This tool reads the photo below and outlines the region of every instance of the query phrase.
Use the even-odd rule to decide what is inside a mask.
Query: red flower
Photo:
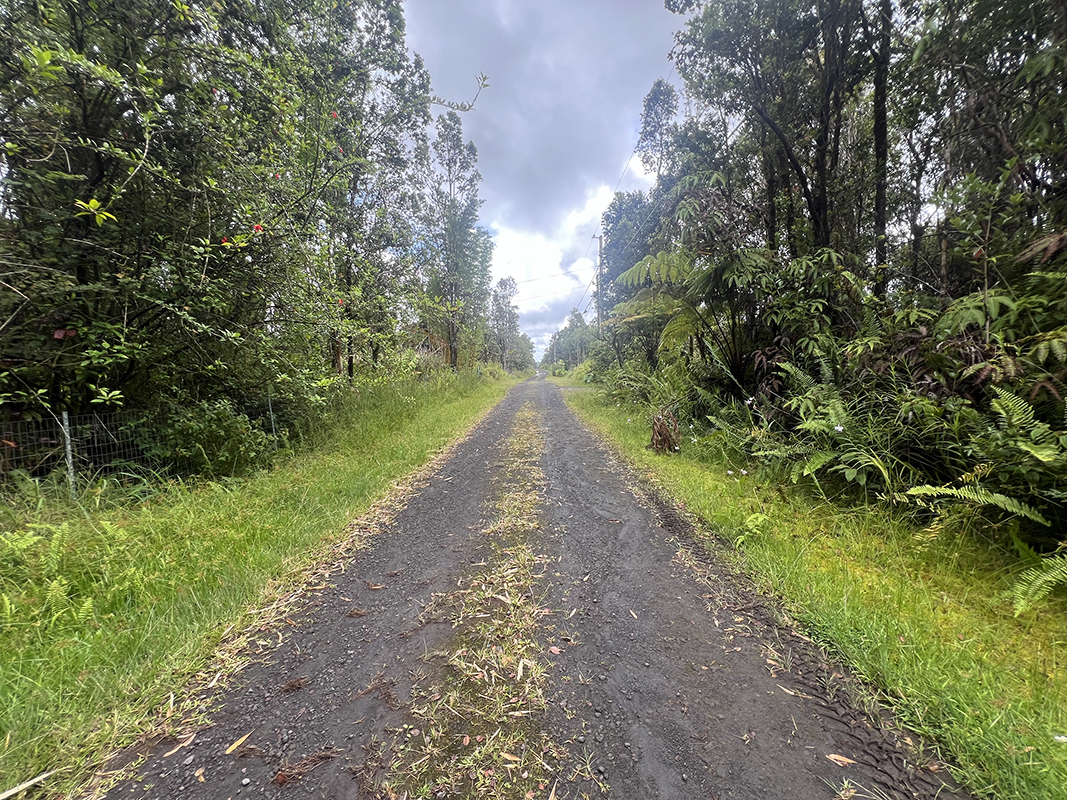
[[[340,147],[339,145],[339,149],[342,154],[344,153],[343,147]]]
[[[228,242],[228,238],[226,237],[222,237],[221,242],[223,244],[227,244]]]
[[[338,115],[336,111],[335,111],[331,114],[334,119],[338,118]]]
[[[344,304],[344,300],[343,299],[339,299],[338,301],[338,305],[341,306],[345,305]]]
[[[274,176],[275,179],[280,179],[281,177],[280,173],[275,173]]]
[[[263,226],[260,224],[255,224],[253,227],[253,232],[255,233],[259,233],[263,231]]]

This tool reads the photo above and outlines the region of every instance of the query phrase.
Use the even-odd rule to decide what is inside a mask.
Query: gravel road
[[[850,676],[794,629],[787,614],[720,563],[713,550],[697,545],[689,522],[640,483],[564,406],[561,390],[538,377],[517,386],[433,472],[421,478],[402,509],[370,531],[366,546],[258,643],[250,664],[227,684],[203,694],[213,721],[192,737],[150,743],[146,759],[108,793],[109,798],[399,797],[643,798],[955,798],[946,769],[919,751],[913,739],[870,720],[885,717]],[[476,633],[493,629],[498,665],[459,677]],[[526,574],[531,583],[494,591],[482,613],[471,605],[476,589]],[[502,686],[512,705],[470,712]],[[519,551],[531,553],[529,571],[509,566]],[[485,682],[486,691],[471,691],[461,680]],[[508,498],[535,497],[530,508]],[[483,763],[466,753],[480,747]],[[509,749],[492,750],[494,736]],[[512,520],[505,536],[498,520]]]

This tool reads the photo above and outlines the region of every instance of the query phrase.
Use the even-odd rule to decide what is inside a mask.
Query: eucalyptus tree
[[[426,276],[426,295],[423,299],[423,311],[430,337],[440,339],[446,350],[446,360],[453,370],[459,368],[461,350],[477,350],[479,334],[483,333],[489,295],[490,267],[493,246],[490,234],[478,225],[478,215],[481,203],[477,192],[481,177],[477,169],[477,149],[472,142],[463,140],[462,122],[457,112],[451,110],[437,118],[435,136],[432,146],[434,169],[430,172],[427,207],[424,219],[424,264]]]
[[[518,292],[517,283],[511,276],[499,280],[492,292],[489,311],[490,357],[499,362],[504,370],[517,368],[513,363],[520,336],[518,310],[512,301]]]
[[[769,246],[776,247],[778,234],[777,207],[780,202],[794,203],[794,195],[801,197],[804,216],[792,215],[795,226],[804,218],[806,227],[789,232],[805,244],[800,250],[829,246],[840,228],[835,225],[833,199],[839,183],[847,116],[857,88],[865,77],[859,0],[820,0],[812,5],[788,0],[732,0],[713,2],[667,3],[676,11],[696,11],[677,38],[675,59],[690,95],[732,117],[742,119],[746,133],[759,146]]]

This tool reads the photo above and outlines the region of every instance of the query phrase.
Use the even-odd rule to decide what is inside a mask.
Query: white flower
[[[732,470],[728,470],[727,473],[729,475],[733,475],[734,473],[734,471]]]
[[[1061,735],[1055,735],[1053,738],[1055,742],[1060,743],[1067,743],[1067,735]]]
[[[633,422],[631,421],[633,420],[628,418],[628,423]]]
[[[680,451],[680,447],[679,446],[675,446],[674,449],[676,451]]]
[[[691,442],[695,444],[698,441],[696,437],[691,437]]]
[[[834,430],[838,432],[843,432],[844,429],[842,425],[836,425],[835,427],[834,425]]]
[[[751,405],[754,401],[755,397],[750,397],[745,401],[746,405]]]
[[[747,470],[742,469],[740,472],[742,475],[746,475],[748,474]]]

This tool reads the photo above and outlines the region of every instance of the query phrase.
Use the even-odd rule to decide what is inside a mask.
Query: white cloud
[[[520,312],[520,325],[534,340],[539,356],[547,344],[552,333],[564,324],[572,308],[584,309],[591,299],[591,282],[596,271],[597,243],[592,237],[598,232],[601,216],[613,198],[612,189],[604,184],[590,194],[580,208],[573,208],[564,215],[563,221],[550,235],[511,228],[500,222],[491,224],[495,242],[492,270],[493,282],[510,275],[518,282],[519,293],[515,300]]]

